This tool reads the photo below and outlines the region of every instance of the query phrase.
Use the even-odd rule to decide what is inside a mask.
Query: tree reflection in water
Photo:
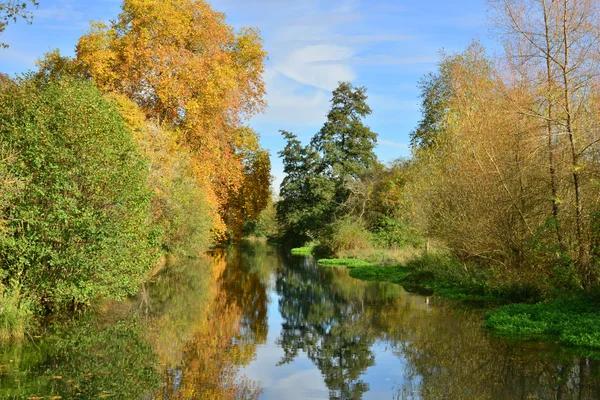
[[[0,399],[43,398],[95,398],[107,396],[120,399],[256,399],[264,393],[258,383],[241,375],[241,366],[250,373],[257,355],[257,346],[270,347],[284,355],[273,368],[298,368],[293,361],[304,354],[321,374],[331,399],[360,399],[372,396],[371,388],[381,393],[374,376],[392,373],[377,364],[384,352],[395,354],[402,371],[395,377],[396,387],[385,387],[392,399],[600,399],[600,361],[580,356],[556,346],[503,340],[489,336],[481,327],[482,312],[407,293],[398,285],[363,282],[351,278],[346,269],[319,267],[311,258],[287,257],[265,244],[255,243],[218,252],[205,259],[179,261],[164,270],[144,286],[136,298],[120,303],[105,303],[93,312],[69,322],[55,323],[52,331],[35,340],[0,347]],[[275,297],[283,323],[268,320],[268,304]],[[280,333],[276,340],[267,340],[270,331]],[[268,379],[280,379],[274,371]]]
[[[322,268],[309,259],[289,258],[277,272],[277,292],[280,296],[279,309],[284,321],[279,342],[285,355],[279,364],[291,363],[302,350],[320,371],[330,392],[330,399],[360,399],[369,389],[369,384],[364,379],[366,369],[377,364],[374,343],[386,342],[398,357],[406,362],[404,376],[398,378],[395,397],[410,399],[596,399],[600,398],[600,362],[589,358],[580,358],[560,347],[505,340],[492,337],[482,329],[483,312],[457,305],[446,304],[442,301],[407,294],[398,286],[356,281],[350,278],[346,269]]]

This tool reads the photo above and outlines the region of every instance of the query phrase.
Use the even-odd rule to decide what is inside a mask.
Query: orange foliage
[[[93,24],[91,31],[80,39],[77,46],[77,61],[103,91],[121,93],[139,104],[149,118],[156,118],[162,123],[168,123],[180,130],[179,141],[188,146],[194,157],[194,172],[200,184],[207,189],[207,197],[219,210],[221,220],[215,221],[221,233],[225,232],[224,220],[239,223],[239,218],[228,218],[228,214],[241,212],[229,208],[240,203],[228,200],[231,195],[237,195],[244,183],[246,166],[244,157],[250,149],[258,150],[258,137],[252,130],[243,127],[244,120],[263,110],[265,89],[263,78],[265,53],[258,31],[246,28],[237,32],[225,22],[225,15],[214,10],[203,0],[173,0],[166,2],[158,0],[125,0],[119,18],[109,26],[101,23]],[[269,197],[269,188],[253,186],[260,191],[252,197]]]
[[[256,349],[255,345],[243,343],[240,339],[240,328],[241,310],[237,304],[232,304],[228,301],[227,294],[221,284],[221,277],[226,267],[225,256],[221,254],[214,257],[212,268],[213,274],[209,290],[209,300],[205,309],[199,310],[203,317],[196,325],[194,338],[186,343],[184,349],[183,360],[179,382],[167,382],[164,392],[169,393],[169,398],[178,399],[205,399],[209,400],[232,399],[255,399],[260,395],[261,390],[257,383],[239,375],[239,366],[248,362],[253,356]]]

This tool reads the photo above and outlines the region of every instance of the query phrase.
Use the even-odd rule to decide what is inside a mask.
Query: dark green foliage
[[[366,88],[354,88],[349,82],[342,82],[333,93],[332,106],[326,122],[322,128],[312,139],[310,145],[303,147],[294,134],[282,131],[283,136],[287,141],[286,147],[279,154],[283,161],[285,177],[281,185],[280,194],[281,199],[277,205],[277,217],[284,233],[284,239],[301,245],[305,242],[322,236],[327,226],[332,223],[350,194],[345,183],[358,179],[360,175],[377,164],[376,157],[373,151],[376,141],[376,134],[363,124],[362,120],[372,112],[366,102]]]
[[[291,238],[296,244],[301,244],[318,236],[325,226],[331,219],[333,211],[334,183],[320,172],[322,165],[322,160],[318,153],[310,146],[302,146],[294,134],[282,131],[283,136],[288,142],[285,148],[279,154],[283,161],[285,177],[281,185],[280,194],[281,199],[277,204],[277,218],[289,243]]]
[[[369,127],[365,126],[362,120],[373,112],[367,104],[366,87],[354,88],[350,82],[341,82],[337,89],[333,90],[332,107],[327,116],[327,120],[322,128],[312,139],[311,144],[323,157],[323,171],[331,177],[342,183],[347,179],[358,176],[361,172],[373,167],[378,162],[373,151],[377,138],[377,134],[371,131]]]
[[[91,82],[64,80],[49,83],[39,87],[28,79],[16,82],[4,81],[0,86],[0,141],[7,144],[16,153],[17,161],[9,167],[10,173],[25,183],[24,191],[7,209],[6,235],[0,238],[0,268],[7,272],[6,279],[18,279],[28,295],[50,308],[87,304],[96,297],[105,296],[118,299],[135,292],[140,282],[156,260],[149,218],[150,193],[146,186],[147,167],[121,117]]]

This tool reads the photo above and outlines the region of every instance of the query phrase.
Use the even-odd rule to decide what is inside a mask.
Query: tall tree
[[[589,222],[586,216],[590,211],[585,209],[586,187],[590,177],[584,169],[585,161],[598,139],[593,127],[594,110],[591,104],[600,73],[600,4],[594,0],[561,0],[557,1],[539,0],[496,0],[490,2],[496,11],[496,22],[512,43],[507,46],[507,55],[530,68],[525,78],[533,85],[542,88],[536,108],[528,113],[543,122],[547,137],[553,216],[556,221],[558,242],[564,245],[559,217],[559,205],[566,202],[565,207],[572,207],[574,238],[576,245],[575,256],[582,275],[590,277],[589,250],[590,243]],[[567,198],[560,198],[558,162],[556,153],[562,148],[565,155],[564,169],[569,171],[571,188],[563,192]]]
[[[376,164],[377,158],[373,151],[377,140],[377,135],[367,126],[362,122],[372,111],[366,102],[367,98],[365,87],[354,88],[350,82],[341,82],[333,92],[332,105],[324,125],[311,141],[312,146],[322,155],[324,172],[340,184],[347,179],[358,176],[361,172],[372,167]]]
[[[310,145],[303,147],[294,134],[282,131],[287,144],[283,151],[278,154],[283,158],[285,178],[282,183],[280,194],[281,199],[277,207],[278,218],[287,234],[300,240],[318,238],[323,232],[324,228],[334,220],[336,212],[342,210],[350,194],[349,182],[360,180],[361,175],[378,164],[374,151],[377,135],[367,126],[363,124],[363,119],[372,112],[367,104],[366,87],[354,88],[350,82],[341,82],[337,89],[333,90],[332,106],[324,126],[312,139]]]
[[[253,130],[243,128],[247,119],[265,109],[263,72],[266,55],[258,31],[250,28],[235,30],[225,22],[225,15],[212,9],[205,0],[146,1],[124,0],[120,17],[108,26],[102,23],[93,24],[91,31],[80,39],[77,45],[77,60],[82,70],[95,81],[101,90],[119,92],[138,103],[149,117],[171,125],[178,133],[178,140],[189,148],[194,157],[195,175],[208,192],[208,199],[218,207],[221,221],[216,221],[222,232],[226,230],[223,221],[239,221],[230,215],[241,211],[228,209],[240,203],[229,198],[237,195],[244,183],[246,166],[250,160],[244,160],[247,148],[258,148],[258,136]],[[262,191],[270,190],[267,185]]]
[[[333,208],[334,186],[332,181],[322,174],[323,162],[317,151],[311,145],[303,146],[292,132],[280,131],[287,141],[287,145],[279,154],[283,162],[285,175],[280,188],[280,195],[281,199],[277,204],[277,219],[281,224],[288,239],[301,243],[310,239],[315,239],[323,228],[329,221]]]

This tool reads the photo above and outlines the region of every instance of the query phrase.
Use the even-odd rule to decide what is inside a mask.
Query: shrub
[[[333,223],[328,227],[326,236],[322,243],[334,253],[345,250],[356,250],[367,249],[371,247],[371,235],[365,227],[362,221],[353,217],[349,216],[338,220]]]
[[[397,219],[385,216],[381,216],[377,221],[376,226],[372,228],[373,234],[373,241],[378,245],[384,247],[390,247],[395,246],[400,247],[411,246],[415,247],[424,245],[424,239],[418,235],[414,228],[403,222]]]
[[[168,129],[153,121],[148,121],[138,105],[124,96],[112,93],[107,97],[124,118],[129,129],[134,132],[136,140],[144,156],[148,159],[149,169],[148,184],[154,193],[152,204],[153,223],[162,229],[161,245],[166,251],[180,255],[194,256],[207,250],[211,243],[211,232],[218,211],[210,205],[205,192],[194,176],[191,153],[186,148],[176,143],[177,133]]]
[[[150,192],[147,187],[148,166],[138,149],[131,133],[114,107],[106,101],[91,82],[64,79],[38,86],[31,80],[24,79],[14,82],[4,82],[0,87],[0,141],[9,145],[15,153],[18,160],[8,167],[11,174],[25,182],[23,195],[17,197],[6,211],[6,235],[0,237],[0,267],[7,272],[7,279],[18,279],[26,293],[50,308],[88,304],[94,297],[103,296],[119,299],[136,291],[141,280],[157,259],[153,244],[156,239],[150,223]]]

